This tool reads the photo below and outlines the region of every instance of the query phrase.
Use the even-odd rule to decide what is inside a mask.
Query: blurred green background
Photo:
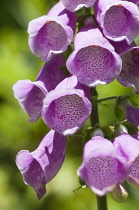
[[[28,37],[27,30],[28,22],[33,19],[46,14],[47,12],[53,4],[55,3],[49,0],[1,0],[0,3],[0,118],[1,116],[0,123],[0,209],[3,210],[59,210],[96,210],[96,198],[89,188],[77,190],[74,194],[73,191],[79,187],[78,179],[76,175],[76,169],[80,166],[82,157],[82,137],[77,134],[68,141],[66,159],[61,170],[58,174],[47,186],[47,193],[41,201],[37,200],[36,195],[32,188],[24,184],[20,173],[15,164],[15,157],[18,151],[24,149],[31,151],[35,149],[44,135],[48,132],[48,128],[46,127],[41,119],[36,123],[28,123],[28,117],[22,110],[13,95],[12,88],[13,84],[18,80],[25,79],[35,80],[37,74],[43,63],[40,59],[34,56],[30,51],[28,45]],[[124,204],[120,204],[111,199],[111,195],[108,195],[108,204],[110,210],[137,210],[139,206],[139,191],[138,191],[127,186],[130,195],[128,199]],[[102,98],[115,95],[128,94],[133,91],[129,88],[125,88],[115,81],[107,86],[98,86],[99,98]],[[110,125],[116,121],[113,112],[114,101],[113,100],[100,104],[99,109],[101,125]],[[89,126],[89,121],[87,123]]]

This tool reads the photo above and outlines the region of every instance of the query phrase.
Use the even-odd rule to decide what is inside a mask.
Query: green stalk
[[[95,88],[92,88],[90,89],[91,93],[91,99],[92,105],[93,109],[92,107],[92,112],[90,116],[90,118],[91,126],[93,127],[97,124],[99,124],[98,108],[98,94]],[[106,195],[101,197],[97,195],[96,194],[97,202],[97,209],[100,210],[108,210],[107,203],[107,199]]]
[[[101,197],[99,196],[97,196],[97,209],[100,210],[108,210],[107,203],[107,199],[106,195]]]

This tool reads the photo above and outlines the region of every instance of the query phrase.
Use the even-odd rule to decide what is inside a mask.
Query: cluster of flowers
[[[33,187],[37,194],[38,199],[42,198],[46,192],[45,186],[58,172],[61,167],[64,160],[66,148],[66,135],[72,135],[83,126],[85,122],[89,117],[93,109],[90,100],[90,88],[95,87],[100,84],[103,85],[110,83],[116,78],[123,86],[132,87],[135,93],[139,86],[139,47],[135,46],[134,39],[139,33],[139,13],[137,0],[128,1],[106,0],[61,0],[45,15],[31,21],[28,26],[29,40],[29,46],[33,54],[42,59],[45,63],[34,82],[27,80],[19,80],[13,87],[14,95],[23,109],[30,117],[29,122],[36,122],[41,116],[45,123],[51,130],[43,139],[37,149],[31,153],[27,150],[23,150],[18,153],[16,159],[16,163],[22,174],[25,183]],[[137,135],[133,137],[125,133],[115,138],[113,143],[99,134],[97,134],[86,143],[83,152],[83,162],[77,172],[78,176],[97,194],[102,196],[111,191],[119,184],[127,180],[139,186],[139,139]],[[128,106],[126,114],[129,120],[138,126],[139,112],[135,107]],[[77,16],[78,12],[76,12],[83,7],[89,8],[88,11],[94,10],[94,14],[91,12],[83,15],[83,19]],[[72,42],[74,36],[74,49],[66,60],[64,53],[70,50],[69,46]],[[78,25],[78,31],[75,25]],[[78,21],[81,19],[83,22]]]

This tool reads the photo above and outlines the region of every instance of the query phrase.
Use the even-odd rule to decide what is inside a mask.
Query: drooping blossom
[[[74,43],[74,47],[75,49],[68,59],[66,65],[68,69],[72,74],[76,75],[79,81],[80,82],[90,87],[94,87],[100,84],[104,85],[109,83],[113,81],[120,73],[122,65],[121,59],[119,55],[115,52],[113,47],[108,41],[106,38],[104,38],[102,34],[98,28],[93,28],[89,26],[85,26],[82,30],[79,31],[75,37]]]
[[[108,0],[98,0],[95,6],[95,13],[97,20],[101,27],[105,36],[110,39],[114,41],[120,41],[125,40],[130,44],[132,43],[134,39],[139,33],[139,11],[138,6],[131,2],[126,1],[122,1],[112,0],[114,1]]]
[[[126,165],[126,161],[124,161],[123,157],[119,155],[118,154],[115,149],[112,143],[108,140],[100,136],[95,136],[85,144],[83,154],[83,161],[81,165],[77,171],[78,176],[84,181],[86,185],[90,187],[93,192],[100,196],[102,196],[109,192],[112,192],[116,186],[117,185],[123,182],[127,178],[128,170],[128,169]]]
[[[88,8],[94,5],[94,4],[96,0],[61,0],[63,3],[66,9],[72,12],[76,11],[80,9],[84,6]]]
[[[48,91],[52,90],[66,77],[66,73],[60,69],[64,64],[65,66],[65,59],[63,55],[59,54],[60,55],[55,55],[52,59],[43,66],[39,73],[35,82],[31,82],[30,80],[20,80],[15,83],[13,87],[14,95],[16,99],[17,99],[24,111],[28,114],[30,118],[29,120],[30,122],[34,122],[38,120],[41,115],[41,111],[43,104],[43,100],[45,97]]]
[[[124,157],[128,164],[129,169],[129,173],[127,179],[127,180],[135,185],[139,186],[139,141],[131,136],[127,134],[123,134],[115,138],[114,142],[113,144],[120,156]]]
[[[118,82],[119,82],[123,85],[127,87],[133,87],[134,92],[136,92],[139,87],[139,47],[132,47],[130,50],[124,53],[123,52],[122,59],[122,69],[120,74],[117,78]]]
[[[42,113],[42,118],[47,125],[52,129],[64,135],[71,135],[75,133],[80,127],[82,127],[85,122],[88,118],[91,112],[92,108],[91,102],[89,101],[87,87],[78,83],[77,78],[75,75],[73,76],[68,78],[63,81],[53,90],[48,93],[44,99],[43,104]]]
[[[68,46],[71,42],[73,37],[76,25],[76,14],[66,10],[61,1],[60,1],[50,10],[48,14],[33,20],[29,22],[28,30],[29,36],[29,46],[33,54],[35,54],[38,58],[40,56],[43,61],[47,61],[51,58],[53,54],[58,54],[66,50]]]
[[[42,139],[42,140],[40,144],[37,149],[32,152],[30,152],[27,150],[22,150],[17,154],[16,159],[16,164],[21,173],[23,177],[24,183],[31,186],[35,191],[39,200],[44,196],[46,192],[46,188],[45,185],[53,179],[56,175],[60,169],[63,163],[65,157],[66,145],[66,138],[52,130]]]

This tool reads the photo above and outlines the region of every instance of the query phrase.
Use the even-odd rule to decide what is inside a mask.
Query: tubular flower
[[[138,108],[128,105],[125,110],[126,114],[127,121],[134,124],[139,128],[139,108]],[[133,135],[134,138],[138,140],[139,140],[139,130],[137,133]]]
[[[78,176],[86,183],[86,185],[90,187],[93,192],[100,196],[102,196],[109,192],[113,191],[117,184],[121,183],[126,179],[128,172],[126,165],[122,157],[118,155],[112,143],[108,140],[100,136],[95,136],[85,144],[84,150],[83,153],[83,161],[81,165],[77,171]]]
[[[67,61],[66,65],[68,69],[72,74],[76,75],[79,81],[80,82],[90,87],[94,87],[100,84],[104,85],[109,83],[113,81],[119,74],[121,70],[122,64],[120,56],[115,52],[113,46],[109,43],[107,39],[103,37],[99,29],[95,28],[93,29],[89,27],[91,26],[88,26],[84,28],[76,35],[74,43],[75,50],[74,51],[69,57]]]
[[[43,104],[42,113],[42,117],[45,123],[52,129],[64,135],[71,135],[75,133],[80,127],[82,127],[85,122],[88,118],[91,112],[92,108],[92,106],[90,102],[86,96],[84,91],[83,90],[84,87],[78,86],[76,76],[73,76],[73,79],[69,78],[59,84],[56,88],[56,89],[49,92],[44,99]]]
[[[15,85],[14,83],[13,89],[15,98],[17,99],[23,109],[30,117],[29,122],[34,122],[38,120],[41,115],[41,111],[43,104],[43,100],[45,97],[48,91],[53,90],[57,85],[60,82],[66,77],[66,73],[60,69],[64,64],[65,66],[65,59],[63,55],[59,54],[60,55],[55,55],[50,61],[43,66],[39,73],[35,82],[31,82],[30,80],[19,80]]]
[[[71,42],[74,34],[76,23],[76,14],[69,11],[65,9],[65,8],[61,2],[59,2],[54,6],[48,14],[38,18],[31,21],[30,22],[28,27],[29,39],[29,46],[33,54],[34,54],[38,57],[40,57],[44,61],[48,61],[51,57],[54,54],[58,54],[66,50],[68,46]]]
[[[56,175],[60,169],[63,163],[65,157],[66,145],[66,138],[52,130],[42,139],[42,140],[40,144],[36,150],[32,152],[30,152],[27,150],[22,150],[17,154],[16,159],[16,164],[21,173],[23,177],[24,183],[33,187],[36,193],[39,200],[45,195],[46,191],[45,185],[53,179]]]
[[[76,11],[80,9],[84,6],[88,8],[94,5],[94,4],[96,0],[61,0],[63,3],[66,9],[72,12]]]
[[[138,185],[139,187],[139,141],[136,139],[127,134],[123,134],[115,138],[114,145],[114,146],[119,154],[119,155],[123,156],[126,160],[128,164],[129,169],[129,173],[127,179],[127,180],[135,185]]]
[[[139,56],[139,47],[132,47],[129,51],[124,53],[122,56],[122,69],[120,74],[117,78],[118,82],[119,82],[123,85],[127,87],[133,87],[134,91],[136,92],[139,87]]]
[[[114,41],[120,41],[125,40],[129,43],[128,44],[132,43],[134,38],[139,34],[139,11],[137,5],[131,2],[126,1],[108,0],[102,1],[104,0],[99,0],[96,5],[95,8],[95,13],[98,21],[103,30],[104,35],[108,38]]]

